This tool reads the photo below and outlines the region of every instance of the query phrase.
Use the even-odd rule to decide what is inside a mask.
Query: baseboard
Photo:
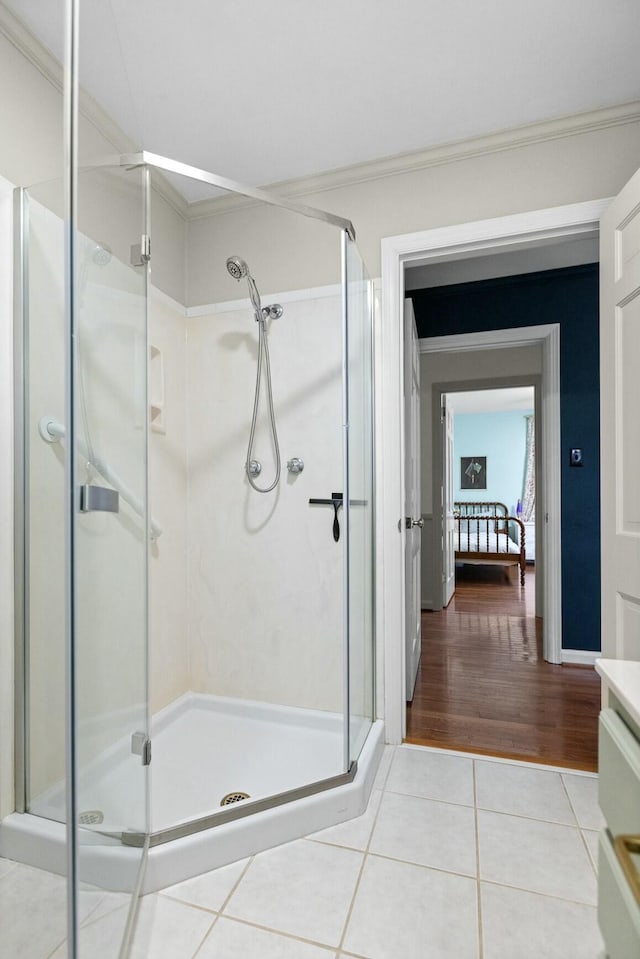
[[[578,650],[568,649],[563,649],[561,653],[561,660],[563,664],[584,665],[594,665],[596,660],[601,656],[601,651]]]

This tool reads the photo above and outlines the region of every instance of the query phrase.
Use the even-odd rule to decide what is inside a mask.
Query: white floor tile
[[[475,815],[473,808],[385,792],[370,846],[370,852],[414,863],[472,876],[476,875]]]
[[[570,774],[563,774],[562,777],[577,818],[578,824],[584,829],[599,830],[604,827],[605,822],[598,803],[598,778],[587,777]]]
[[[0,879],[7,875],[15,868],[17,864],[12,860],[0,858]]]
[[[46,959],[55,948],[66,938],[66,880],[62,877],[19,864],[0,883],[0,939],[2,956],[24,959]]]
[[[473,761],[463,757],[433,752],[425,748],[414,749],[405,747],[397,747],[385,788],[386,790],[431,799],[474,806],[473,779]]]
[[[217,921],[197,955],[197,959],[234,959],[239,956],[254,959],[334,959],[335,951],[306,943],[222,917]]]
[[[559,773],[543,770],[537,770],[529,767],[491,762],[477,761],[475,765],[476,775],[476,800],[478,808],[491,810],[553,822],[576,825],[576,821]]]
[[[249,860],[244,859],[164,889],[161,894],[191,904],[196,905],[213,912],[218,912],[242,874]]]
[[[255,857],[224,910],[225,915],[247,920],[280,932],[284,932],[331,946],[338,946],[362,862],[362,854],[352,850],[302,840],[264,852]]]
[[[597,923],[596,909],[591,906],[562,901],[523,891],[483,883],[481,887],[482,905],[482,928],[484,951],[484,959],[578,959],[596,959],[603,947]]]
[[[548,823],[480,810],[478,817],[480,875],[482,879],[588,904],[596,904],[596,882],[588,854],[578,830],[568,826]]]
[[[307,838],[317,841],[364,851],[368,845],[382,794],[379,790],[373,790],[366,812],[361,816],[313,834]]]
[[[115,959],[119,956],[120,948],[125,932],[129,907],[123,906],[94,922],[90,922],[79,929],[79,948],[78,952],[81,957],[90,957],[90,959]],[[67,959],[68,955],[67,945],[64,941],[49,959]]]
[[[368,856],[356,897],[343,948],[371,959],[455,959],[478,959],[477,904],[477,888],[474,880],[412,865]]]
[[[157,895],[144,896],[140,905],[130,959],[192,959],[197,949],[204,939],[216,918],[209,913]]]
[[[383,789],[385,785],[389,770],[396,748],[395,746],[385,745],[376,776],[373,787],[375,789]]]

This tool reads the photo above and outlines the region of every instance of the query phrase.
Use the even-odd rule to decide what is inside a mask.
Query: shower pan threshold
[[[154,716],[152,727],[151,795],[152,831],[143,891],[150,892],[354,817],[365,811],[383,745],[383,722],[377,721],[369,730],[352,780],[325,789],[322,782],[340,775],[342,763],[342,717],[322,711],[270,705],[189,692]],[[94,828],[80,830],[80,875],[84,881],[116,890],[133,891],[140,865],[140,851],[105,835],[111,823],[139,820],[123,803],[132,791],[126,787],[128,776],[139,776],[140,757],[131,757],[129,741],[123,740],[96,758],[80,776],[81,809],[101,811],[105,820]],[[34,805],[36,814],[12,814],[0,825],[0,854],[57,872],[65,872],[63,792],[59,786],[45,794]],[[249,793],[249,799],[234,806],[219,806],[228,793]],[[320,790],[282,802],[286,794],[302,787]],[[138,845],[143,837],[132,832],[128,841]],[[191,832],[192,823],[205,819],[196,832]],[[242,818],[224,821],[237,811]],[[272,796],[277,804],[266,808]],[[165,842],[163,836],[178,835]]]

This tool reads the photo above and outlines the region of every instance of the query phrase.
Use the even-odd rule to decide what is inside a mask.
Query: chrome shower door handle
[[[119,493],[115,490],[110,488],[95,485],[85,484],[80,487],[80,511],[85,513],[95,511],[117,513],[119,512]]]

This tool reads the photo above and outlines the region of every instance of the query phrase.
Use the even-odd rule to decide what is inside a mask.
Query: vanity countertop
[[[601,659],[596,660],[595,666],[596,670],[620,702],[627,710],[630,716],[640,725],[640,661]]]

